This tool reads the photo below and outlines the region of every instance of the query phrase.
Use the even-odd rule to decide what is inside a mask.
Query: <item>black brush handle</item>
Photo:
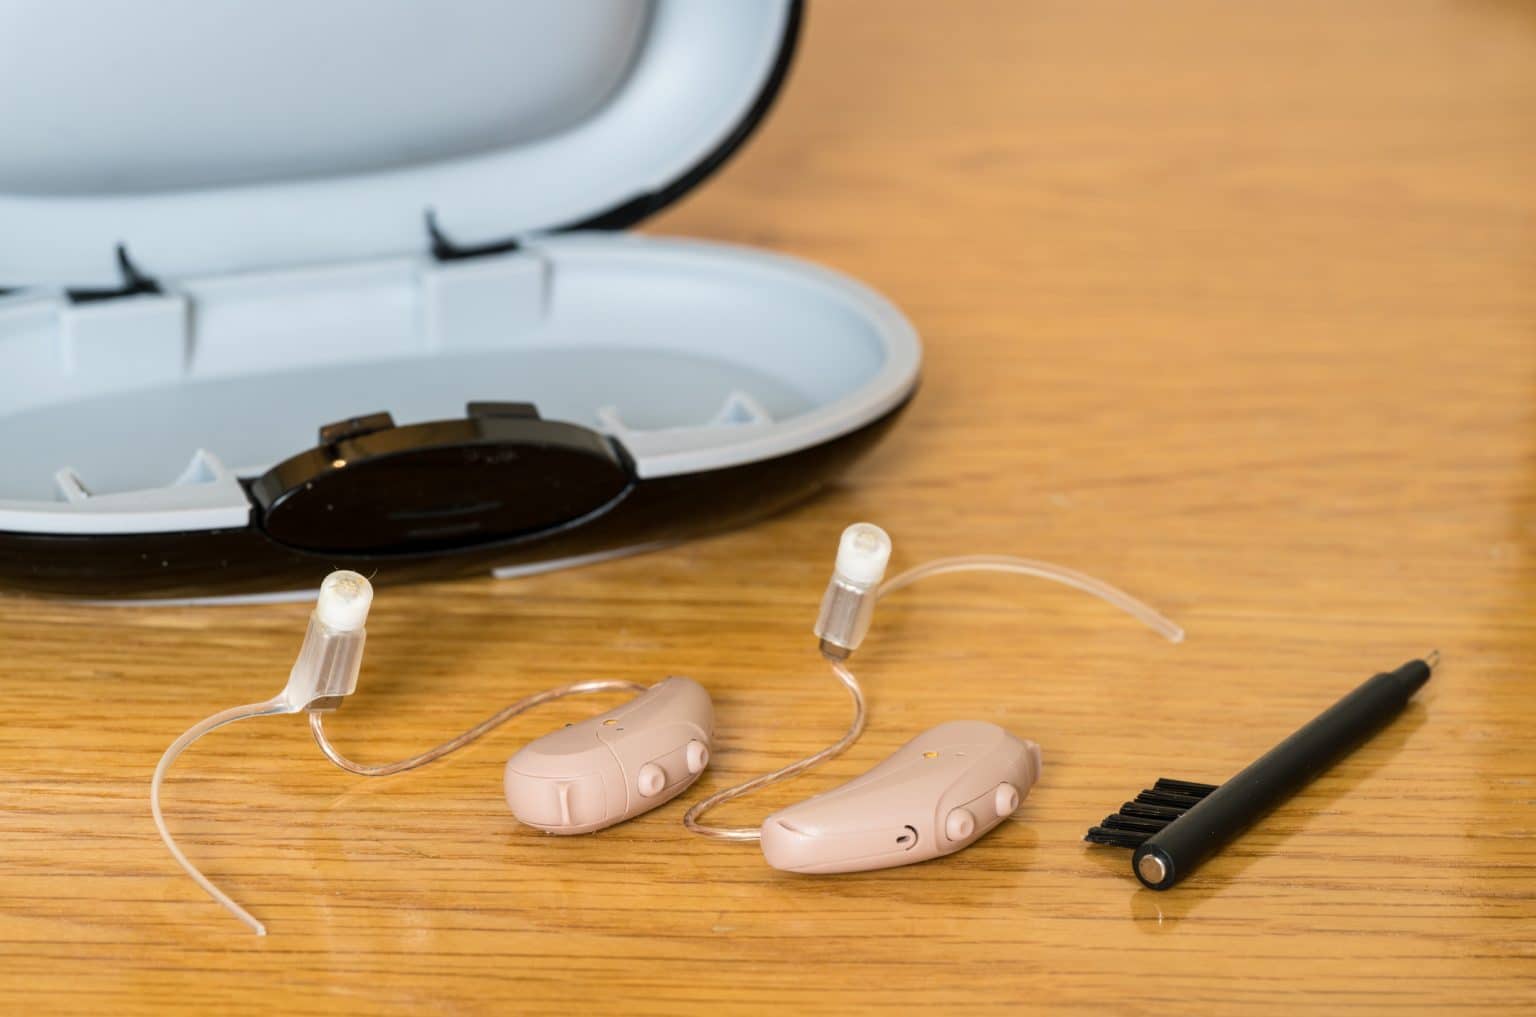
[[[1432,664],[1418,659],[1388,673],[1377,674],[1352,691],[1138,847],[1132,857],[1133,870],[1142,883],[1154,890],[1168,889],[1195,870],[1203,860],[1220,849],[1268,811],[1295,793],[1391,720],[1431,675]]]

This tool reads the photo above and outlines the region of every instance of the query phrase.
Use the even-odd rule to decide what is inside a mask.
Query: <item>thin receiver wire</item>
[[[1001,555],[972,555],[937,559],[904,571],[881,585],[875,595],[878,601],[922,579],[943,574],[978,571],[1006,573],[1044,579],[1092,594],[1137,619],[1175,645],[1184,639],[1184,629],[1146,603],[1105,582],[1072,569],[1037,560]],[[826,656],[835,675],[848,691],[853,701],[854,715],[848,731],[835,743],[810,756],[776,770],[707,797],[689,809],[682,820],[689,831],[708,838],[744,842],[760,840],[760,827],[722,827],[705,825],[701,819],[717,806],[793,777],[848,750],[864,731],[867,710],[861,686],[844,661]]]
[[[513,718],[535,707],[570,696],[615,691],[644,692],[649,688],[641,683],[620,679],[579,682],[543,691],[517,701],[454,738],[414,756],[392,763],[372,765],[358,763],[341,754],[328,739],[323,726],[323,713],[317,711],[309,713],[309,724],[314,740],[326,758],[342,769],[361,776],[374,777],[387,776],[416,768],[441,758],[473,742]]]
[[[862,734],[866,723],[866,703],[858,680],[844,662],[827,658],[834,674],[846,688],[852,700],[854,712],[852,723],[846,733],[836,742],[812,755],[741,784],[719,791],[697,803],[686,812],[683,821],[689,831],[709,838],[736,841],[756,841],[760,839],[760,828],[739,828],[706,826],[700,821],[704,815],[716,807],[765,787],[791,778],[844,752],[854,744]]]

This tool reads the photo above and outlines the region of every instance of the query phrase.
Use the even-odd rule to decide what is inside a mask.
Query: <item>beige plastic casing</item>
[[[801,873],[837,873],[901,866],[953,853],[970,845],[1012,814],[1040,776],[1040,750],[1035,742],[1019,739],[997,725],[979,721],[955,721],[936,726],[913,739],[876,767],[840,787],[770,815],[761,826],[761,846],[765,858],[774,868]]]
[[[505,793],[512,812],[521,823],[555,834],[579,834],[603,829],[661,805],[691,786],[707,765],[713,736],[713,706],[707,690],[689,678],[669,677],[627,703],[608,712],[548,734],[525,746],[507,762],[504,778]]]

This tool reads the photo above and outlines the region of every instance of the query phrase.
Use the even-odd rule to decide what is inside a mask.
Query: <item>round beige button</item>
[[[710,756],[708,746],[698,740],[693,740],[687,745],[686,754],[686,764],[690,774],[696,774],[702,772],[708,764]]]
[[[975,830],[976,824],[974,816],[963,807],[953,809],[947,816],[945,824],[945,832],[948,840],[961,840],[970,836]]]
[[[666,775],[663,769],[655,763],[646,763],[639,770],[637,776],[637,785],[639,793],[645,797],[651,797],[660,792],[666,786]]]
[[[996,788],[994,802],[996,813],[1003,818],[1011,815],[1020,805],[1020,796],[1018,790],[1011,783],[1003,782]]]

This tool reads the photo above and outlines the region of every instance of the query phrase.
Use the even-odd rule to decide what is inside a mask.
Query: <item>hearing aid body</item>
[[[690,786],[707,766],[713,735],[713,706],[705,688],[688,678],[670,677],[614,710],[553,732],[527,745],[508,761],[503,779],[508,804],[519,821],[552,834],[576,834],[597,831],[664,804]]]
[[[979,721],[956,721],[939,725],[921,734],[865,774],[833,790],[770,815],[762,824],[760,844],[765,858],[774,868],[801,873],[838,873],[900,866],[949,854],[969,846],[1012,814],[1037,780],[1040,768],[1039,745],[1016,737],[996,725]]]

